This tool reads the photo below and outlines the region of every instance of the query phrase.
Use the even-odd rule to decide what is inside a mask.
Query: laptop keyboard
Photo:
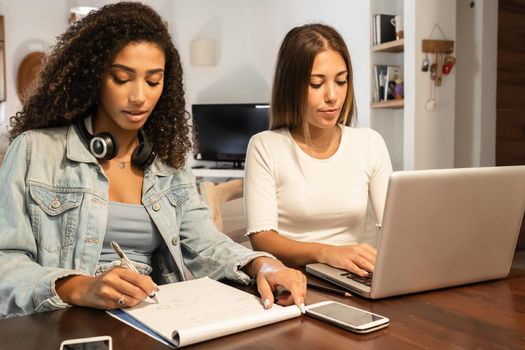
[[[368,276],[364,277],[360,276],[350,272],[345,272],[340,275],[350,279],[363,284],[367,286],[371,286],[372,282],[373,273],[371,272],[369,272]]]

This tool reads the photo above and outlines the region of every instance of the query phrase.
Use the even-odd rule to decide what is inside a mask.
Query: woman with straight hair
[[[340,34],[332,27],[322,24],[308,24],[291,29],[285,37],[278,54],[272,93],[270,130],[253,136],[248,147],[245,180],[245,201],[247,220],[247,232],[255,249],[270,252],[291,267],[319,262],[350,271],[361,276],[366,276],[374,270],[378,229],[376,225],[381,222],[388,181],[392,168],[388,152],[381,135],[368,128],[354,127],[356,115],[352,68],[349,52]]]

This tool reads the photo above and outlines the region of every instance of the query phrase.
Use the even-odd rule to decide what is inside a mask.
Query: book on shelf
[[[253,295],[214,280],[206,277],[198,279],[159,286],[157,294],[158,304],[148,299],[135,307],[107,311],[110,315],[167,345],[173,348],[177,348],[216,338],[297,317],[302,314],[296,305],[284,307],[276,304],[270,309],[265,310],[260,299]]]
[[[388,66],[386,65],[374,65],[374,79],[375,85],[374,96],[374,100],[375,102],[379,101],[383,101],[385,98],[385,94],[384,96],[387,74],[387,70]]]
[[[377,14],[373,16],[373,21],[375,24],[375,40],[373,40],[374,45],[376,45],[396,40],[395,26],[394,26],[391,21],[396,16],[387,14]]]
[[[398,66],[392,66],[388,65],[387,68],[386,77],[383,96],[385,101],[395,99],[395,92],[396,80],[401,79],[402,79],[402,75],[401,68]]]

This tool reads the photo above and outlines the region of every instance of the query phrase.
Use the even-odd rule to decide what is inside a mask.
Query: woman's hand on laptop
[[[369,272],[373,272],[374,270],[377,250],[366,243],[340,246],[327,245],[320,250],[319,262],[338,268],[347,270],[360,276],[367,276]]]

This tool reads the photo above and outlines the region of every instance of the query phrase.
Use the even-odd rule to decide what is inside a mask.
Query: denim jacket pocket
[[[181,205],[189,199],[189,193],[187,184],[182,186],[176,186],[171,188],[166,194],[167,197],[172,206],[177,207],[181,206]]]
[[[32,200],[30,203],[30,211],[32,228],[36,238],[39,250],[42,249],[50,253],[54,253],[72,245],[74,241],[79,219],[79,212],[83,197],[83,192],[74,192],[69,188],[52,188],[39,185],[29,185],[29,189]]]

